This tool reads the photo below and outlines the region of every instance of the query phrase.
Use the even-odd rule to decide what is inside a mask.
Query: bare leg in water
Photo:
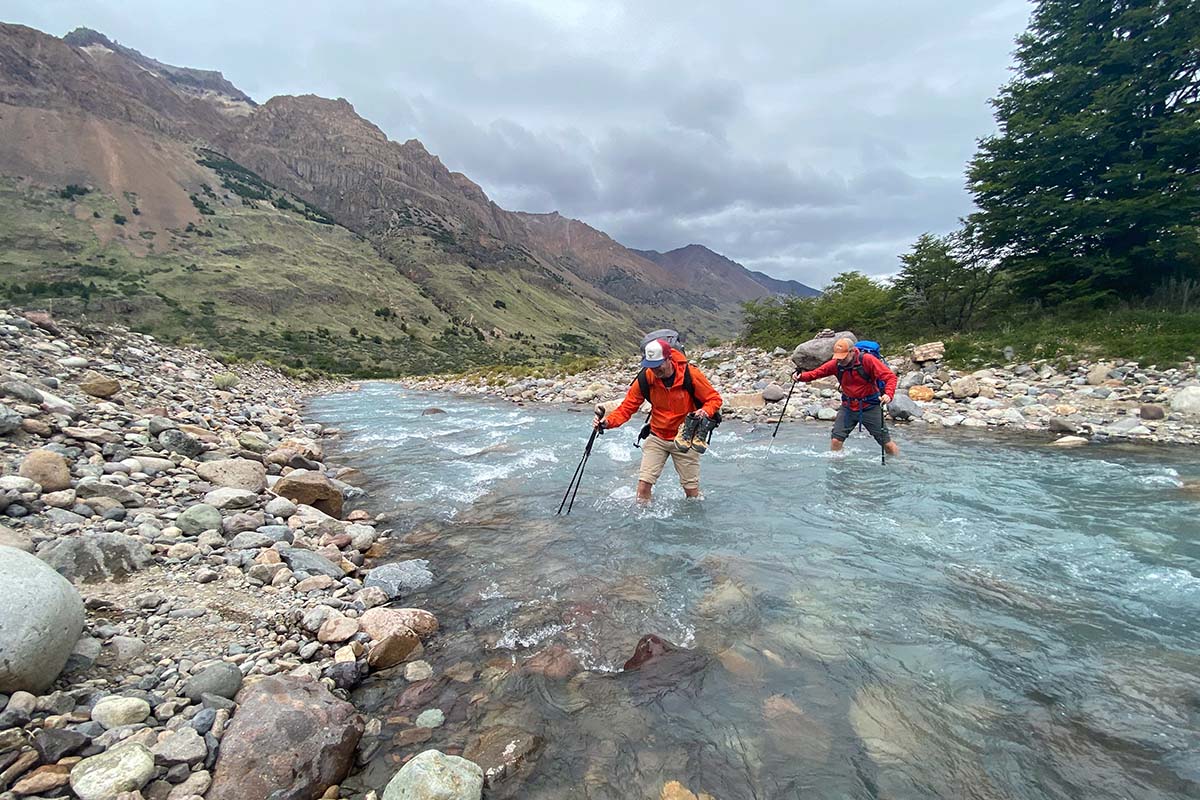
[[[898,446],[894,441],[890,441],[883,446],[888,455],[897,456],[900,451]],[[842,451],[844,446],[844,441],[832,437],[830,450],[834,452]]]
[[[653,484],[639,480],[637,487],[637,499],[639,503],[646,504],[651,501]],[[684,488],[685,494],[688,498],[696,498],[700,497],[700,492],[699,488]]]

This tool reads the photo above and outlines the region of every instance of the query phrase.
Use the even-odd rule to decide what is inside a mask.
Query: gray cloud
[[[774,2],[744,6],[703,0],[593,3],[582,0],[513,0],[482,5],[468,2],[282,3],[197,3],[114,0],[9,0],[4,17],[57,34],[84,24],[169,63],[217,69],[259,101],[276,94],[309,92],[346,98],[394,139],[418,138],[451,168],[465,172],[504,207],[533,211],[557,210],[596,225],[630,246],[663,250],[698,241],[753,268],[820,286],[840,270],[893,273],[897,257],[922,231],[948,232],[970,208],[962,173],[978,139],[994,128],[987,101],[1007,78],[1012,42],[1028,20],[1029,0],[916,0],[843,4]]]

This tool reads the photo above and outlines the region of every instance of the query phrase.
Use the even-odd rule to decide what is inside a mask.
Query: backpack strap
[[[649,401],[649,381],[645,371],[648,371],[644,368],[637,373],[635,380],[639,387],[644,401]]]

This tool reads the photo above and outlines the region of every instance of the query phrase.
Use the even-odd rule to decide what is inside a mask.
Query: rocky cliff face
[[[233,104],[241,103],[251,108],[256,105],[253,99],[238,89],[218,71],[172,66],[148,57],[136,50],[117,44],[99,32],[80,26],[62,38],[65,43],[92,53],[107,51],[121,56],[168,81],[181,90],[204,97],[218,96]]]

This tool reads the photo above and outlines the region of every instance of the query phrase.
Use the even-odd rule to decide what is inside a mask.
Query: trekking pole
[[[556,514],[562,514],[563,506],[567,505],[567,515],[571,512],[575,498],[582,480],[583,473],[597,435],[602,429],[598,426],[593,429],[585,447],[584,452],[569,484]],[[603,406],[597,405],[596,410],[596,416],[602,419],[604,412]],[[566,504],[570,495],[570,503]]]
[[[885,421],[887,412],[887,406],[881,403],[881,425],[886,425]],[[886,467],[886,445],[881,444],[881,465]]]
[[[774,430],[771,438],[774,439],[777,434],[786,412],[787,407],[798,380],[794,378],[782,408]]]

